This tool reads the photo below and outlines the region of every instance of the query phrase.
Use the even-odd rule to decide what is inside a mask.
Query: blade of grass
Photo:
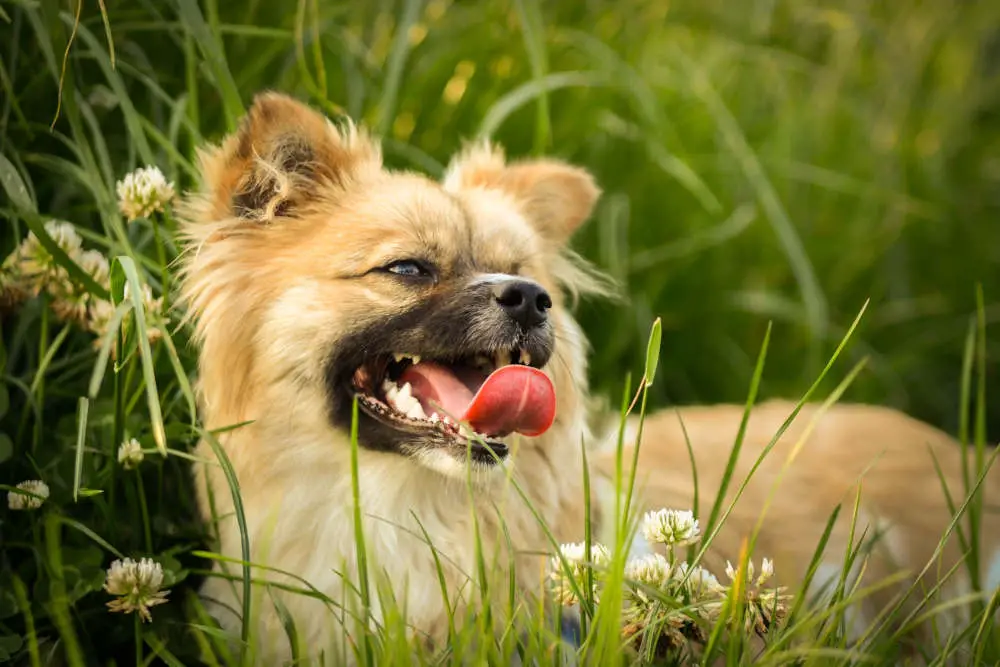
[[[410,29],[419,17],[422,6],[421,0],[405,0],[393,40],[392,47],[387,61],[385,78],[383,82],[382,93],[378,105],[378,120],[376,125],[379,136],[388,136],[394,121],[399,94],[401,89],[404,69],[410,50]]]
[[[518,17],[531,71],[533,81],[537,83],[544,79],[548,71],[548,60],[541,14],[538,3],[530,0],[515,0],[514,4]],[[551,126],[547,91],[542,85],[537,101],[533,150],[536,155],[540,154],[548,148],[550,142]]]
[[[62,557],[60,526],[61,519],[57,514],[48,513],[44,520],[45,545],[49,572],[49,608],[52,620],[56,627],[65,649],[65,660],[73,667],[84,667],[85,663],[82,650],[73,623],[67,592]]]
[[[352,418],[350,435],[351,447],[351,481],[353,512],[353,526],[360,594],[362,607],[362,637],[359,643],[363,662],[368,667],[372,667],[374,659],[370,633],[370,622],[371,614],[367,556],[362,517],[358,467],[358,404],[356,396],[352,403]]]
[[[242,604],[240,660],[240,665],[246,665],[249,657],[250,624],[251,616],[251,585],[249,536],[239,483],[234,469],[229,458],[221,444],[215,436],[209,432],[201,430],[201,435],[212,449],[223,470],[232,498],[240,535],[241,556],[243,561],[242,570],[243,577],[241,602]]]
[[[81,483],[84,451],[84,447],[86,438],[87,422],[89,407],[89,401],[87,397],[79,397],[78,401],[76,451],[75,453],[74,472],[73,495],[74,501],[78,500]]]
[[[16,208],[30,213],[37,214],[37,208],[24,181],[11,161],[0,152],[0,185],[6,193],[10,201]]]
[[[142,299],[142,285],[132,259],[125,256],[117,256],[114,261],[124,272],[129,286],[128,295],[132,303],[134,316],[136,340],[139,348],[144,382],[146,387],[150,424],[155,442],[162,455],[166,457],[166,440],[163,419],[160,409],[153,359],[149,344],[145,315]]]
[[[235,130],[237,119],[244,114],[245,108],[227,62],[221,43],[216,40],[198,5],[197,0],[174,0],[180,19],[200,51],[209,70],[212,74],[217,90],[221,98],[229,132]],[[196,85],[189,84],[188,91],[192,96],[192,105],[197,105],[197,100],[193,95]],[[197,118],[193,117],[194,125],[198,126]]]

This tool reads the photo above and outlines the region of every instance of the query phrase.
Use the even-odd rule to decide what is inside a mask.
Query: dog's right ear
[[[247,221],[267,223],[279,218],[295,217],[319,195],[347,187],[354,180],[381,168],[381,157],[378,145],[365,134],[349,124],[343,132],[325,117],[305,104],[283,94],[268,92],[257,95],[237,131],[228,137],[217,147],[201,154],[201,167],[205,199],[201,201],[201,216],[216,221]]]

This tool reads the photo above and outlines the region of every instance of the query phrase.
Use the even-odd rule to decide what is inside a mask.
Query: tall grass
[[[195,520],[188,448],[203,434],[194,407],[194,351],[176,312],[160,341],[148,344],[140,285],[171,301],[175,222],[169,213],[126,224],[116,207],[115,182],[134,167],[155,163],[182,188],[192,184],[196,147],[232,128],[253,92],[268,87],[295,93],[333,115],[348,114],[381,132],[389,164],[436,175],[465,138],[492,135],[514,155],[553,153],[590,168],[606,192],[593,221],[575,240],[576,247],[624,285],[626,303],[582,303],[579,316],[593,344],[591,379],[600,394],[621,396],[625,369],[643,370],[650,322],[661,318],[662,370],[641,382],[639,411],[670,403],[760,400],[764,396],[838,396],[895,405],[958,434],[979,453],[966,485],[974,490],[1000,424],[986,397],[997,394],[998,338],[985,335],[1000,317],[999,227],[1000,147],[1000,7],[993,3],[898,3],[785,1],[481,2],[259,2],[164,0],[85,2],[0,0],[0,249],[4,257],[32,230],[81,288],[116,305],[109,333],[100,339],[54,319],[44,296],[3,315],[0,351],[0,485],[6,490],[25,478],[45,478],[52,494],[39,513],[0,513],[0,659],[26,664],[134,664],[233,664],[250,659],[250,637],[225,638],[191,592],[215,559],[212,532]],[[586,614],[582,649],[560,643],[557,619],[512,603],[518,630],[483,643],[479,625],[454,627],[450,659],[541,662],[576,652],[584,660],[624,659],[613,603]],[[152,554],[164,566],[171,599],[145,627],[107,612],[101,588],[110,558]],[[840,586],[828,614],[793,610],[788,627],[758,658],[767,663],[853,660],[840,629],[845,601],[863,593]],[[49,217],[73,222],[89,247],[115,259],[109,294],[54,245],[43,227]],[[366,664],[438,660],[405,643],[402,615],[391,616],[362,645]],[[994,599],[982,607],[943,655],[965,642],[985,664],[1000,658]],[[952,498],[957,530],[976,560],[981,497]],[[119,443],[137,437],[147,455],[138,471],[124,471],[115,458]],[[873,629],[862,648],[877,657],[891,655],[895,638],[887,623]],[[278,576],[245,561],[231,569],[246,587]],[[713,648],[733,665],[748,662],[751,655],[718,635]],[[847,384],[827,363],[851,331],[837,368],[868,362]],[[717,500],[709,524],[725,518],[724,489],[702,489]],[[631,527],[624,511],[615,551],[620,564]],[[268,585],[322,598],[303,581]],[[383,604],[392,592],[378,585],[365,594]],[[281,605],[277,596],[255,596],[254,603]],[[297,645],[295,623],[287,618],[285,633]],[[623,583],[613,579],[611,601]]]

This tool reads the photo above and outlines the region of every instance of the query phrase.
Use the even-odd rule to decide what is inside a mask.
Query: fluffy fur
[[[471,345],[461,326],[434,319],[468,294],[468,285],[500,273],[533,279],[551,294],[552,351],[543,368],[557,387],[557,419],[542,437],[509,437],[510,456],[500,466],[467,465],[444,450],[370,430],[358,452],[359,489],[371,571],[385,575],[416,634],[439,646],[447,636],[446,611],[425,530],[442,557],[448,590],[459,615],[475,591],[475,516],[486,553],[504,572],[510,563],[501,517],[517,555],[517,583],[527,602],[542,589],[538,553],[550,548],[542,530],[510,482],[516,481],[559,541],[578,541],[583,533],[581,441],[589,442],[585,339],[568,309],[567,296],[604,287],[577,263],[564,245],[589,215],[600,192],[587,172],[551,159],[509,164],[497,148],[479,144],[456,157],[442,182],[383,168],[378,142],[352,126],[340,128],[291,98],[271,93],[258,96],[238,131],[201,155],[202,188],[188,197],[181,212],[186,241],[182,290],[201,346],[198,387],[207,429],[250,423],[217,435],[237,474],[248,526],[251,562],[285,571],[355,610],[357,577],[348,431],[334,363],[398,337],[402,344]],[[846,504],[822,561],[820,576],[840,572],[856,484],[862,479],[858,533],[882,535],[861,573],[864,581],[876,581],[903,568],[917,572],[927,561],[950,519],[930,454],[935,454],[954,498],[962,499],[960,447],[943,433],[893,411],[861,406],[834,407],[798,443],[817,407],[808,407],[765,460],[719,534],[706,563],[717,572],[740,555],[740,545],[768,506],[755,553],[773,558],[782,584],[800,581],[833,506]],[[738,429],[741,407],[719,406],[664,411],[648,418],[641,447],[638,487],[641,508],[693,506],[692,472],[678,417],[683,418],[697,462],[701,516],[706,517]],[[275,591],[295,619],[304,647],[341,657],[344,634],[358,631],[348,615],[311,597]],[[200,507],[218,533],[220,553],[239,559],[240,541],[230,490],[218,465],[197,466]],[[790,403],[772,402],[754,410],[729,496],[792,409]],[[255,597],[253,620],[261,664],[275,664],[289,653],[283,630],[268,596]],[[239,587],[223,578],[210,578],[203,589],[224,626],[235,634],[239,625]],[[397,259],[420,256],[440,269],[433,283],[405,284],[376,270]],[[994,588],[1000,578],[1000,524],[987,512],[983,533],[983,581]],[[859,635],[892,591],[888,589],[855,611],[855,630]],[[961,557],[954,538],[928,573],[927,585]],[[593,461],[607,485],[615,470],[607,450]],[[942,589],[951,597],[969,588],[962,569]],[[987,505],[997,505],[998,472],[984,483]],[[795,455],[773,497],[768,497],[792,451]],[[257,571],[257,575],[301,586],[294,578]],[[206,442],[198,450],[206,460],[216,459]]]
[[[237,132],[201,155],[202,189],[188,197],[181,212],[186,243],[182,290],[201,346],[198,387],[207,430],[252,422],[218,436],[238,476],[249,533],[251,561],[293,573],[336,601],[358,604],[350,592],[357,581],[348,427],[330,416],[329,359],[357,337],[392,335],[388,323],[425,310],[443,310],[467,281],[497,273],[532,278],[550,292],[554,348],[545,369],[556,387],[557,419],[542,437],[507,437],[511,453],[502,466],[472,468],[470,495],[465,465],[438,449],[422,449],[408,456],[371,440],[358,449],[358,479],[370,571],[384,573],[416,634],[439,646],[447,634],[446,612],[432,553],[421,534],[425,529],[444,566],[451,601],[461,614],[463,599],[475,599],[475,515],[487,558],[505,570],[509,556],[501,515],[518,558],[518,585],[527,596],[541,589],[539,552],[550,547],[541,528],[510,482],[514,479],[561,541],[583,538],[581,439],[587,440],[585,340],[565,304],[564,292],[598,287],[565,250],[564,243],[589,214],[600,192],[587,172],[549,159],[508,165],[499,149],[475,145],[453,161],[442,183],[382,168],[378,143],[355,127],[337,128],[313,110],[283,95],[260,94]],[[356,631],[349,618],[310,597],[274,591],[293,615],[305,646],[341,657],[343,633]],[[197,467],[200,508],[207,519],[215,516],[222,555],[240,558],[240,540],[230,492],[218,465]],[[287,642],[272,603],[265,596],[256,598],[256,627],[261,661],[268,665],[287,655]],[[406,285],[375,270],[397,258],[430,258],[441,270],[435,285]],[[225,628],[238,632],[239,589],[230,582],[214,577],[205,584],[204,596],[220,603],[218,615]],[[212,449],[202,442],[198,453],[213,461]]]
[[[942,477],[956,508],[968,497],[962,474],[962,455],[966,454],[969,470],[975,471],[974,453],[941,431],[894,410],[867,405],[837,404],[824,411],[819,405],[806,405],[752,475],[750,470],[796,407],[792,402],[775,400],[758,405],[752,412],[723,507],[728,509],[744,479],[750,479],[707,554],[704,565],[721,574],[728,560],[736,564],[747,541],[759,526],[753,558],[773,557],[777,583],[798,594],[829,518],[839,504],[841,509],[807,595],[829,596],[840,577],[849,545],[862,545],[847,588],[865,596],[847,612],[848,632],[851,639],[861,639],[886,607],[894,604],[926,567],[926,572],[903,606],[908,613],[939,583],[941,593],[921,610],[924,614],[940,604],[973,594],[957,530],[969,535],[967,518],[963,519],[935,559],[935,552],[953,517],[942,487]],[[661,410],[646,418],[639,447],[636,490],[640,507],[692,508],[695,495],[692,454],[698,481],[698,515],[708,518],[745,412],[742,405],[714,405]],[[988,599],[998,587],[1000,560],[1000,468],[991,466],[981,488],[985,508],[980,535],[980,584]],[[934,615],[937,633],[943,638],[967,619],[967,602]],[[594,460],[601,479],[610,480],[615,476],[616,446],[610,443]],[[630,469],[639,422],[635,418],[628,424],[623,457],[626,473]],[[932,623],[924,622],[910,639],[930,650]],[[856,499],[859,504],[852,543],[851,526]]]

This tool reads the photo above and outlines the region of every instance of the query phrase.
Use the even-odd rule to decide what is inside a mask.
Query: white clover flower
[[[123,560],[115,560],[108,569],[104,590],[119,598],[106,604],[112,612],[130,613],[136,610],[143,621],[151,621],[150,607],[167,602],[168,591],[160,591],[163,581],[163,571],[161,565],[148,558],[144,558],[137,562],[128,557]]]
[[[625,575],[627,579],[653,587],[660,588],[666,584],[670,577],[671,571],[670,563],[660,554],[654,553],[631,559],[625,566]]]
[[[65,270],[56,263],[54,258],[42,244],[32,231],[27,236],[6,262],[22,282],[32,296],[36,296],[51,282],[63,283],[69,280]],[[82,240],[71,223],[49,219],[44,226],[46,231],[56,244],[75,261],[81,253]]]
[[[598,566],[606,565],[610,559],[610,551],[605,545],[598,543],[591,543],[591,559],[590,564],[586,561],[586,544],[581,542],[560,545],[560,552],[567,562],[570,572],[568,576],[564,569],[561,559],[557,557],[550,558],[549,567],[549,577],[553,594],[558,602],[565,606],[572,606],[579,601],[572,584],[581,591],[585,588],[587,579],[586,573],[591,564]],[[591,577],[592,582],[596,585],[596,577]]]
[[[148,217],[153,213],[161,210],[173,199],[175,192],[173,182],[168,182],[158,167],[150,166],[138,169],[126,175],[116,186],[120,210],[126,217],[129,222],[141,217]]]
[[[5,262],[3,266],[0,266],[0,312],[15,308],[27,300],[30,296],[29,290],[26,286],[21,278],[15,270]],[[11,255],[8,260],[15,256]]]
[[[764,557],[761,564],[761,573],[756,582],[757,586],[761,586],[774,575],[774,567],[773,560]]]
[[[135,469],[142,461],[144,457],[140,444],[137,439],[133,438],[120,445],[117,455],[117,459],[124,469],[129,470]]]
[[[88,250],[81,253],[78,259],[78,262],[83,270],[89,275],[100,285],[106,289],[110,289],[110,265],[105,255],[98,251],[94,250]]]
[[[685,562],[677,563],[672,572],[672,577],[676,580],[684,583],[685,591],[692,600],[697,600],[704,597],[717,595],[724,591],[724,588],[712,573],[699,565],[690,566]]]
[[[87,318],[86,327],[98,337],[94,342],[95,346],[99,346],[103,337],[107,332],[111,324],[112,319],[116,309],[110,301],[103,299],[95,299],[89,304]]]
[[[659,543],[674,547],[682,546],[695,542],[700,535],[698,522],[691,511],[679,510],[659,509],[661,510],[647,512],[644,516],[642,526],[642,533],[645,539],[652,543]]]
[[[27,494],[12,491],[8,492],[8,507],[12,510],[31,510],[38,509],[50,495],[50,491],[48,485],[44,482],[40,480],[27,480],[16,485],[17,489],[28,492]]]

